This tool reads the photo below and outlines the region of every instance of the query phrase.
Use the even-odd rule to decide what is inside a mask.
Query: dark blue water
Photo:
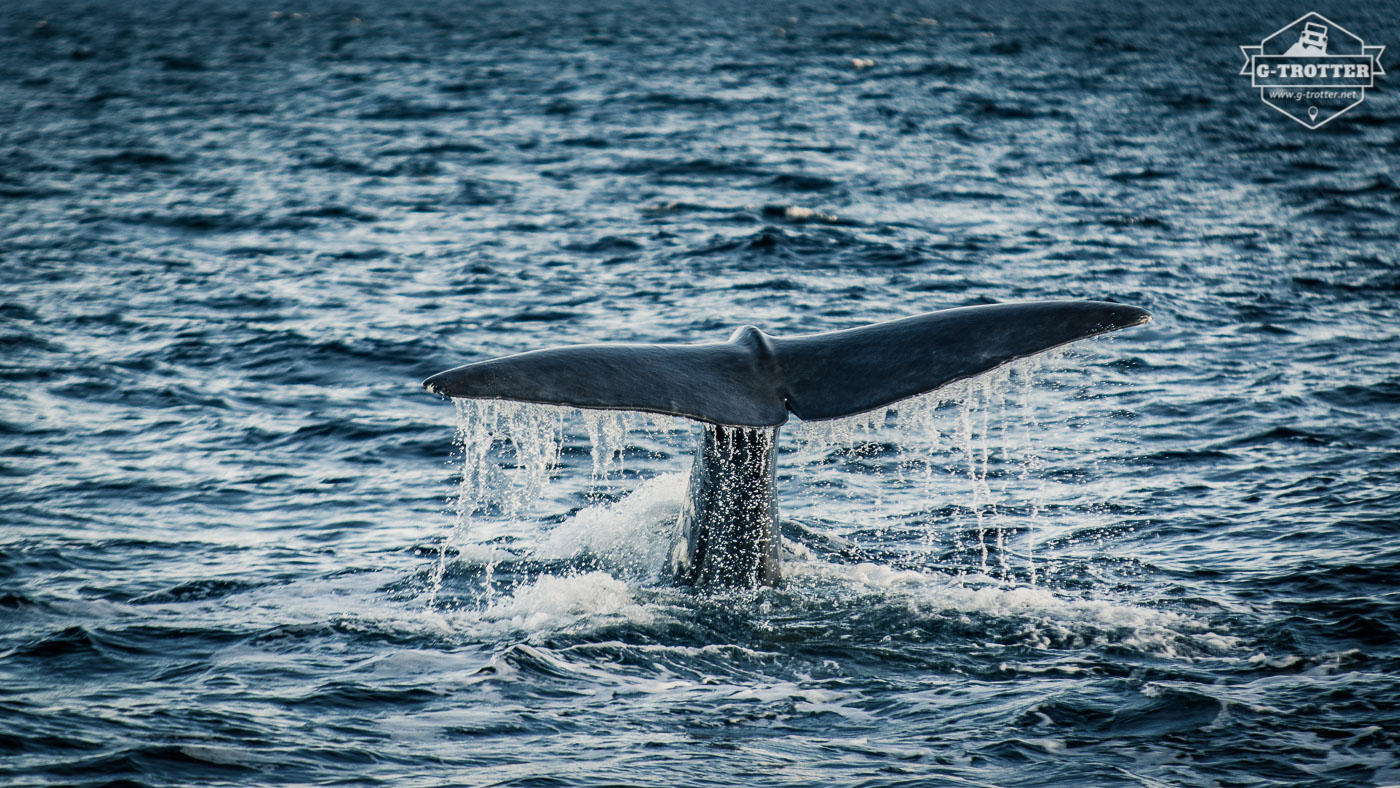
[[[1240,51],[1308,9],[1275,2],[1061,4],[605,2],[575,4],[81,2],[10,0],[0,8],[0,503],[0,781],[8,785],[320,785],[1375,786],[1400,784],[1400,109],[1386,80],[1343,118],[1312,132],[1263,105],[1240,72]],[[467,411],[465,461],[452,406],[420,390],[421,378],[459,363],[546,345],[599,340],[712,341],[749,322],[776,334],[831,330],[950,306],[1038,298],[1110,298],[1150,308],[1154,323],[861,424],[785,427],[780,482],[788,578],[781,589],[715,596],[671,587],[663,572],[693,427],[532,410]],[[1343,2],[1316,9],[1375,43],[1400,46],[1394,5]],[[464,467],[487,475],[457,498]]]

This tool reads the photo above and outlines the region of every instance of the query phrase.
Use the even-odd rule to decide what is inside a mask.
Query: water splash
[[[780,465],[806,486],[816,478],[841,477],[841,486],[784,497],[784,509],[825,513],[820,535],[845,529],[856,544],[922,545],[904,561],[843,555],[796,541],[785,543],[785,582],[775,598],[799,609],[856,595],[881,608],[944,624],[974,615],[992,616],[1000,638],[1036,645],[1124,646],[1150,653],[1215,653],[1231,648],[1230,639],[1189,618],[1158,615],[1149,609],[1083,598],[1044,583],[1056,563],[1036,554],[1042,530],[1066,527],[1042,520],[1045,502],[1067,494],[1077,522],[1081,511],[1069,483],[1045,478],[1046,454],[1061,447],[1042,444],[1042,426],[1050,426],[1055,444],[1066,439],[1075,421],[1056,408],[1044,380],[1060,371],[1056,354],[1028,359],[926,395],[846,419],[800,423],[782,433],[790,438]],[[698,425],[676,418],[492,401],[458,401],[457,443],[461,463],[452,528],[439,551],[427,598],[430,613],[452,630],[553,632],[623,623],[641,626],[666,613],[666,583]],[[473,580],[475,604],[437,606],[452,555],[483,575]],[[771,592],[735,592],[732,604],[755,607],[745,617],[763,628]],[[952,506],[932,507],[927,502],[951,498]],[[559,471],[567,457],[576,469]],[[495,568],[509,561],[498,582]],[[885,539],[888,528],[904,529]]]
[[[803,484],[803,495],[783,498],[784,510],[821,512],[821,520],[852,532],[849,539],[859,547],[880,548],[891,530],[916,533],[924,552],[908,556],[912,564],[993,578],[1000,583],[1037,585],[1049,571],[1035,551],[1042,536],[1042,510],[1055,485],[1042,478],[1043,448],[1037,444],[1045,402],[1042,373],[1065,354],[1058,352],[1037,356],[899,403],[845,419],[797,423],[779,467]],[[483,569],[478,603],[491,605],[500,561],[549,561],[589,572],[602,565],[624,577],[657,582],[676,537],[675,514],[684,493],[684,474],[698,429],[693,422],[671,417],[498,401],[457,400],[457,440],[461,465],[451,530],[442,541],[429,583],[428,606],[437,605],[451,557],[471,546]],[[589,472],[587,486],[555,479],[563,456],[583,453],[586,443]],[[818,482],[832,464],[853,466],[837,488]],[[558,497],[551,514],[532,511],[547,492]],[[624,482],[638,496],[618,494]],[[578,513],[560,520],[560,506]]]
[[[482,514],[493,509],[506,519],[517,519],[539,499],[560,459],[565,439],[565,409],[508,401],[456,399],[456,443],[461,462],[451,530],[440,546],[428,593],[428,606],[435,606],[445,578],[449,551],[463,540]],[[483,594],[490,596],[496,560],[494,548],[487,562]],[[498,454],[509,448],[509,464]]]
[[[495,600],[480,615],[483,620],[503,624],[513,629],[529,631],[561,628],[581,621],[595,627],[604,621],[622,621],[643,625],[650,624],[655,618],[654,613],[638,604],[632,592],[625,583],[604,572],[594,571],[563,577],[545,574],[515,589],[513,593]]]
[[[615,576],[655,585],[670,576],[671,551],[679,538],[679,514],[688,484],[688,473],[679,472],[662,474],[648,479],[619,501],[599,503],[584,509],[551,531],[533,553],[542,560],[575,561],[584,556]]]
[[[453,519],[449,532],[441,542],[428,584],[427,606],[436,607],[447,575],[450,556],[469,545],[484,548],[482,581],[477,603],[488,606],[496,595],[495,578],[499,563],[511,554],[502,544],[513,544],[540,526],[536,505],[548,493],[554,492],[557,472],[565,452],[586,439],[592,467],[587,488],[580,495],[593,504],[572,521],[594,524],[595,539],[576,542],[577,552],[600,547],[607,540],[599,534],[598,522],[610,522],[607,491],[624,472],[628,452],[640,457],[665,458],[694,432],[694,427],[679,418],[624,412],[591,410],[511,401],[456,399],[455,455],[461,463],[452,511]],[[513,557],[523,559],[556,557],[566,540],[560,538],[549,544],[524,543]],[[622,553],[614,547],[597,551],[615,557]],[[636,516],[637,512],[624,508],[620,514]],[[582,423],[584,435],[580,437],[576,426]],[[655,563],[637,559],[638,565]]]

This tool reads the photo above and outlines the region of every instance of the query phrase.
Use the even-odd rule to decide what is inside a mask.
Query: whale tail
[[[832,419],[863,413],[991,370],[1012,361],[1081,339],[1148,322],[1147,311],[1118,303],[1090,301],[1045,301],[954,308],[846,330],[782,338],[772,337],[751,326],[738,329],[727,342],[689,345],[635,344],[592,344],[533,351],[465,365],[427,378],[425,388],[448,397],[502,399],[590,408],[643,411],[681,416],[723,426],[772,427],[785,423],[791,413],[806,421]]]
[[[701,436],[692,467],[686,502],[679,516],[681,537],[672,554],[676,581],[695,586],[753,588],[780,582],[778,512],[775,498],[777,429],[792,413],[805,420],[834,419],[876,409],[1072,341],[1147,322],[1149,313],[1131,306],[1094,301],[1062,301],[979,306],[945,310],[854,329],[775,339],[752,326],[739,329],[724,343],[689,345],[623,344],[584,345],[536,351],[466,365],[428,378],[424,384],[431,391],[451,397],[504,399],[592,408],[637,410],[682,416],[710,423]]]

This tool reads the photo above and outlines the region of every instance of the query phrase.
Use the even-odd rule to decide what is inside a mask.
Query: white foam
[[[588,554],[616,573],[658,581],[668,571],[671,551],[679,536],[679,514],[688,478],[685,473],[671,473],[649,479],[618,502],[584,509],[554,529],[534,553],[537,557],[566,560]]]
[[[624,620],[643,625],[651,623],[655,617],[652,612],[636,602],[627,584],[603,571],[570,576],[544,575],[500,598],[480,614],[482,620],[504,624],[512,629],[530,631],[555,630],[582,623],[592,626],[608,621]]]
[[[788,576],[791,582],[829,587],[833,583],[905,605],[918,615],[939,616],[951,613],[974,613],[1025,623],[1022,633],[1033,647],[1046,648],[1065,641],[1096,645],[1114,644],[1173,658],[1202,652],[1216,654],[1236,648],[1238,639],[1210,631],[1203,623],[1182,614],[1123,603],[1065,595],[1040,587],[1002,583],[988,576],[952,576],[939,573],[892,569],[887,566],[867,563],[848,565],[809,562],[789,567]]]

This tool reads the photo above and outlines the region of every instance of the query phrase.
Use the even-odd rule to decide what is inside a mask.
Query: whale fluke
[[[453,397],[503,399],[591,408],[640,410],[686,417],[706,422],[692,465],[687,499],[680,516],[682,537],[672,556],[677,582],[708,587],[756,587],[780,582],[778,518],[775,496],[777,431],[792,413],[805,420],[832,419],[870,411],[1072,341],[1147,322],[1149,313],[1136,307],[1097,301],[1053,301],[961,307],[848,330],[775,339],[752,326],[738,329],[726,343],[687,345],[631,344],[584,345],[528,352],[467,365],[429,377],[423,384],[431,391]]]
[[[1070,342],[1146,322],[1148,312],[1128,305],[1093,301],[1045,301],[954,308],[847,330],[782,338],[770,336],[751,326],[738,329],[727,342],[689,345],[637,344],[592,344],[533,351],[462,366],[430,377],[423,384],[430,391],[451,397],[513,400],[589,408],[645,411],[686,417],[723,426],[772,427],[785,423],[791,413],[805,420],[833,419],[869,411]]]

